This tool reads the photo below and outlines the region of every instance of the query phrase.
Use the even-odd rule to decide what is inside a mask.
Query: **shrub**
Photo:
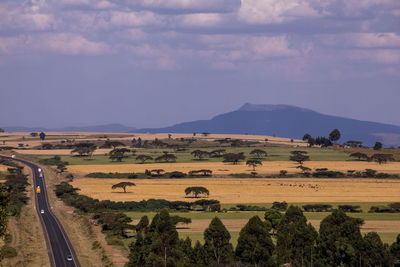
[[[327,204],[307,204],[302,206],[304,211],[309,212],[327,212],[331,211],[332,207],[331,205]]]
[[[284,202],[273,202],[272,207],[270,208],[280,211],[286,211],[288,206],[287,202],[283,201]]]
[[[343,211],[346,212],[354,213],[358,213],[362,212],[362,209],[361,211],[360,206],[350,205],[340,205],[339,204],[338,209]]]
[[[0,255],[5,258],[11,258],[16,257],[18,253],[17,253],[16,249],[7,245],[6,245],[2,247],[0,251]]]
[[[182,178],[186,177],[186,173],[185,173],[178,171],[174,171],[172,172],[166,173],[166,175],[170,178]]]

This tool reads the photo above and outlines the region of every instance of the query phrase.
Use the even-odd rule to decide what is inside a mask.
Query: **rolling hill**
[[[216,116],[209,120],[201,120],[190,122],[180,123],[169,127],[161,128],[149,128],[135,130],[131,132],[146,133],[144,132],[156,133],[164,132],[179,133],[205,132],[223,134],[250,134],[267,135],[294,138],[301,138],[306,132],[314,136],[328,136],[331,130],[335,128],[339,129],[342,134],[341,142],[352,140],[362,141],[367,145],[373,145],[376,141],[380,141],[387,146],[391,146],[400,145],[400,126],[352,119],[342,117],[327,115],[308,109],[286,105],[257,105],[247,103],[237,110]]]

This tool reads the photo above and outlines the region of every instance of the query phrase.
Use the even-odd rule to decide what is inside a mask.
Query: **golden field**
[[[216,199],[223,203],[270,203],[274,201],[301,202],[389,202],[400,201],[400,180],[356,179],[328,179],[306,178],[274,178],[270,179],[262,178],[202,178],[180,179],[108,179],[86,178],[77,178],[71,183],[75,187],[80,188],[80,194],[103,200],[126,201],[139,201],[150,198],[187,201],[192,199],[185,198],[184,189],[190,186],[203,186],[209,189],[211,199]],[[110,186],[123,181],[135,182],[136,186],[127,188],[128,193],[123,193],[121,189],[112,190]]]
[[[2,165],[0,163],[0,172],[8,171],[6,170],[11,167],[8,166]]]
[[[250,173],[253,169],[247,166],[243,163],[236,165],[219,162],[209,162],[206,161],[202,162],[174,163],[128,164],[87,165],[72,165],[68,166],[68,171],[82,175],[93,172],[121,172],[125,173],[132,172],[144,172],[147,168],[148,170],[157,169],[162,169],[167,172],[174,171],[188,172],[192,170],[209,169],[213,171],[213,174],[220,175],[225,175],[233,173]],[[385,164],[379,164],[375,162],[357,161],[309,161],[303,165],[314,170],[317,168],[328,168],[329,170],[333,170],[345,172],[349,170],[363,171],[368,168],[376,170],[380,172],[393,173],[400,173],[400,162],[389,162]],[[296,167],[298,164],[290,161],[264,161],[262,166],[256,167],[256,172],[260,174],[268,174],[279,173],[280,170],[286,170],[290,173],[297,173],[300,171]]]
[[[24,148],[29,148],[39,146],[43,143],[49,142],[50,143],[56,143],[64,140],[74,140],[78,142],[91,141],[106,141],[105,135],[109,140],[129,141],[135,138],[141,138],[142,140],[167,139],[168,137],[168,133],[160,133],[156,134],[146,133],[104,133],[82,132],[46,132],[46,138],[43,142],[37,137],[31,137],[29,132],[14,132],[10,133],[6,132],[4,133],[0,133],[0,146],[12,146],[16,147],[20,144],[24,144]],[[228,138],[255,141],[263,141],[268,138],[268,143],[272,144],[307,146],[307,145],[304,141],[295,139],[291,142],[290,138],[275,137],[260,135],[245,135],[223,134],[210,134],[206,137],[198,133],[194,138],[193,134],[183,134],[173,133],[171,137],[174,138],[190,138],[203,139],[211,141],[218,139]],[[49,150],[46,152],[50,155],[55,155],[54,150]],[[31,153],[20,149],[18,151],[22,153]]]

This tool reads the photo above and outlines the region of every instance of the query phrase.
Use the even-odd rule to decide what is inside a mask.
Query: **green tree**
[[[400,262],[400,234],[398,234],[396,240],[390,247],[390,252],[393,258],[398,262]]]
[[[277,228],[277,241],[276,250],[278,257],[279,264],[290,263],[294,266],[308,266],[313,264],[313,255],[315,250],[315,246],[318,233],[311,224],[307,224],[307,220],[299,207],[290,206],[281,220]]]
[[[309,161],[310,160],[309,156],[308,156],[306,151],[290,151],[291,154],[289,159],[296,162],[300,165],[302,165],[305,161]]]
[[[119,162],[121,162],[123,158],[127,157],[125,155],[126,152],[130,152],[130,149],[122,148],[115,148],[109,152],[109,157],[111,160],[115,160]]]
[[[131,182],[122,182],[112,185],[112,189],[122,188],[124,191],[125,194],[126,192],[126,187],[131,186],[135,186],[135,184]]]
[[[205,197],[208,197],[209,195],[209,190],[207,188],[199,186],[195,187],[188,187],[185,189],[185,193],[187,196],[191,194],[195,195],[194,196],[194,198],[198,198],[200,194],[201,195],[205,195]]]
[[[379,235],[375,232],[368,232],[364,237],[364,242],[362,250],[361,263],[364,266],[390,266],[391,262],[389,252],[387,247],[382,242]]]
[[[165,151],[164,150],[163,155],[160,156],[156,158],[155,157],[155,161],[166,161],[164,162],[176,161],[177,157],[175,155]]]
[[[143,155],[138,155],[136,158],[137,161],[141,161],[142,165],[143,164],[147,161],[149,160],[153,160],[153,159],[152,157],[148,155],[145,155],[141,154]]]
[[[255,168],[258,166],[262,165],[262,162],[260,160],[254,159],[249,159],[248,161],[247,159],[246,165],[253,168],[253,171],[255,171]]]
[[[245,160],[245,157],[243,152],[239,152],[241,153],[227,153],[223,155],[224,159],[223,162],[230,162],[234,164],[235,165],[237,165],[240,161]]]
[[[395,160],[393,156],[393,154],[382,154],[378,153],[373,155],[370,157],[370,159],[375,161],[379,163],[379,164],[386,163],[388,161],[393,161]]]
[[[341,136],[341,134],[339,130],[338,129],[334,129],[329,135],[329,137],[330,141],[335,142],[339,140]]]
[[[209,265],[214,265],[227,264],[233,261],[233,245],[229,242],[231,238],[230,234],[221,221],[217,216],[211,222],[209,226],[204,233],[204,249],[208,259],[211,264]]]
[[[39,135],[39,136],[42,141],[45,140],[46,134],[43,132],[42,131]]]
[[[62,173],[66,171],[67,169],[65,164],[63,163],[61,163],[57,165],[57,171],[58,173]]]
[[[249,263],[255,266],[268,266],[272,265],[271,259],[274,247],[271,237],[268,230],[258,216],[253,216],[248,222],[242,229],[239,234],[238,242],[235,253],[237,257],[240,261],[245,263]]]
[[[200,159],[198,160],[202,160],[206,157],[209,157],[210,156],[210,152],[206,151],[198,150],[198,149],[193,151],[190,153],[194,156],[193,157]]]
[[[142,216],[139,222],[135,227],[135,230],[138,232],[142,232],[147,233],[148,228],[149,224],[149,220],[147,216],[145,215],[146,216]]]
[[[265,221],[272,230],[274,232],[272,232],[274,235],[280,222],[283,216],[281,212],[275,209],[269,209],[265,212],[264,217]]]
[[[9,193],[6,186],[4,184],[0,184],[0,238],[2,238],[5,234],[7,229],[8,215],[8,210],[10,198]]]
[[[351,153],[350,156],[350,157],[354,157],[358,158],[358,160],[364,159],[368,159],[368,157],[365,153],[357,152],[353,152],[355,153]]]
[[[262,160],[261,159],[267,156],[267,152],[261,149],[255,149],[251,151],[250,154],[251,155],[255,155],[258,159]]]
[[[362,256],[361,252],[363,245],[363,240],[360,231],[360,227],[363,223],[363,219],[349,217],[342,211],[338,210],[334,210],[332,214],[323,219],[320,224],[320,228],[319,232],[320,236],[317,247],[318,253],[318,260],[319,264],[327,266],[359,266],[360,264],[359,260]]]
[[[376,142],[373,148],[374,150],[378,150],[382,149],[383,146],[381,142]]]

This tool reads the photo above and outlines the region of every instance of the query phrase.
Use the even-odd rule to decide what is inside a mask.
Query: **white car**
[[[14,155],[12,155],[11,158],[15,159],[17,157]]]
[[[41,213],[42,214],[44,214],[44,210],[42,208]]]
[[[39,166],[38,171],[39,172],[43,171],[42,170]]]
[[[43,174],[41,172],[39,175],[40,178],[43,178]]]

